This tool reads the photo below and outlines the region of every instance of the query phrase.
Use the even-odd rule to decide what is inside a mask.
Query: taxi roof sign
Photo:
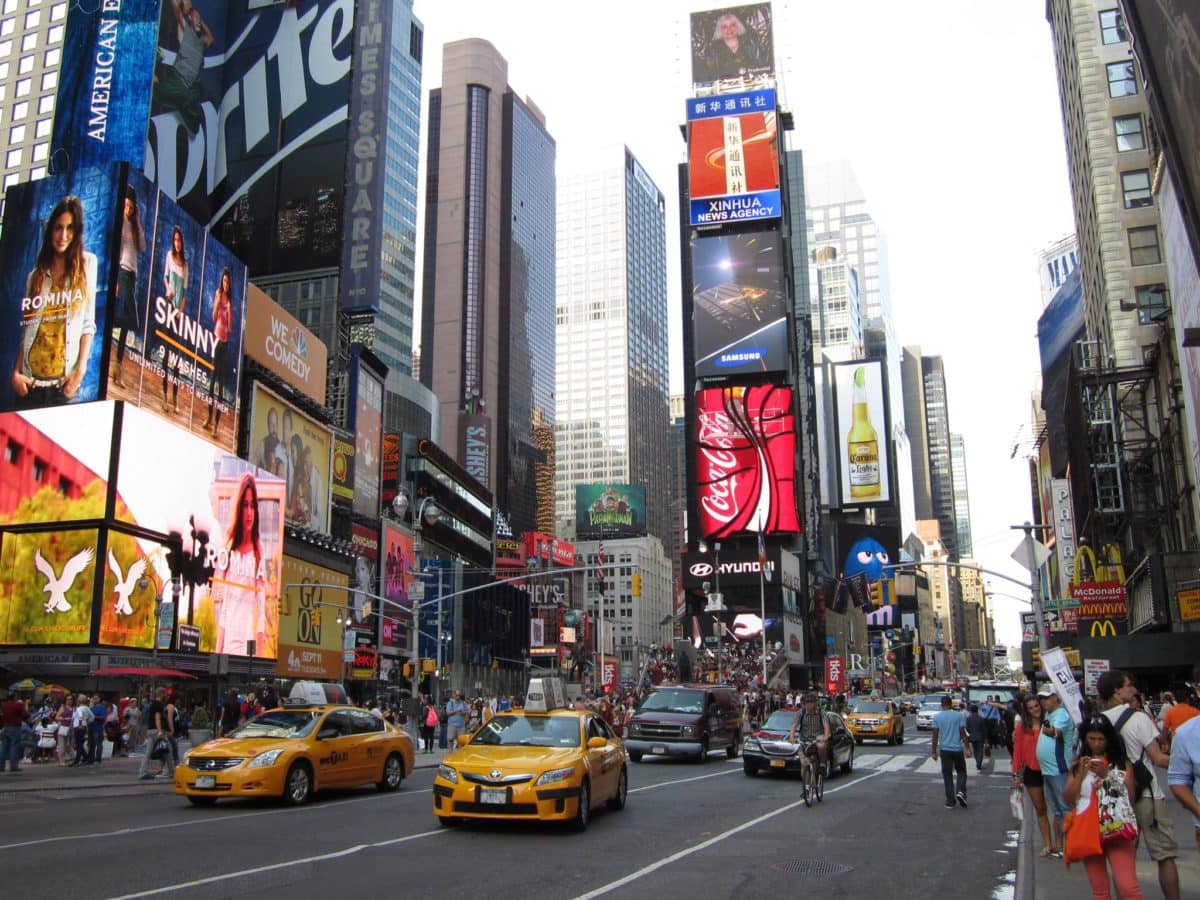
[[[567,707],[566,696],[562,679],[557,677],[539,677],[530,679],[524,706],[526,712],[546,712]]]

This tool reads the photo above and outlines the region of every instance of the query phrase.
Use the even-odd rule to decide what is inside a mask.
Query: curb
[[[1036,817],[1027,798],[1027,791],[1022,791],[1022,806],[1024,813],[1022,818],[1018,846],[1016,879],[1014,889],[1014,900],[1034,900],[1036,889],[1035,833],[1033,823]]]

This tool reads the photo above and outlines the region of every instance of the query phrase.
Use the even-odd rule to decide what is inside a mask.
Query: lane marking
[[[704,775],[647,785],[636,788],[632,788],[628,789],[627,793],[635,793],[662,787],[688,783],[737,773],[741,771],[740,767],[737,769],[733,769]]]
[[[0,845],[0,851],[25,848],[44,844],[128,835],[144,832],[217,823],[223,823],[231,820],[292,813],[301,813],[331,808],[328,804],[315,805],[311,804],[302,807],[276,809],[253,812],[239,813],[153,825],[124,828],[110,831],[83,834],[61,835]],[[335,801],[336,806],[430,794],[432,789],[406,790],[400,794],[381,794]]]
[[[445,829],[439,829],[373,843],[356,845],[340,850],[224,874],[117,896],[110,900],[129,900],[183,890],[277,870],[294,866],[343,858],[365,850],[385,847],[449,832]]]
[[[877,767],[879,772],[891,772],[898,771],[910,768],[917,757],[911,756],[892,756]]]
[[[779,815],[803,805],[804,801],[800,799],[741,824],[696,845],[680,851],[648,865],[614,881],[586,893],[577,896],[574,900],[590,900],[625,886],[643,877],[739,833],[754,827]],[[831,788],[826,788],[825,794],[831,794],[853,787],[879,775],[881,772],[874,772],[858,778],[854,781]]]

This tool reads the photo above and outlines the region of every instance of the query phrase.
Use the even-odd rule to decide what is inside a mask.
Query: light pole
[[[716,651],[717,673],[717,684],[723,683],[723,665],[722,658],[724,621],[719,617],[725,609],[720,586],[720,553],[721,545],[720,541],[715,541],[712,548],[714,552],[714,573],[715,593],[709,596],[706,612],[713,612],[716,617],[718,627],[714,630],[717,641]],[[706,554],[709,548],[707,542],[702,539],[698,543],[697,548],[701,554]]]

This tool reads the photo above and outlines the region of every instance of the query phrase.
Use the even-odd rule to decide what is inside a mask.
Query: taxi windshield
[[[580,745],[580,729],[578,717],[570,716],[518,716],[501,714],[493,717],[474,736],[471,741],[473,745],[576,747]]]
[[[232,738],[246,739],[265,738],[299,738],[307,736],[312,730],[319,717],[319,713],[312,710],[274,710],[259,715],[227,735]]]
[[[646,698],[639,710],[681,713],[700,713],[704,711],[704,693],[694,690],[677,690],[668,689],[656,691]]]
[[[884,702],[875,702],[867,701],[858,703],[854,705],[852,711],[856,713],[867,714],[881,714],[886,713],[890,710]]]

